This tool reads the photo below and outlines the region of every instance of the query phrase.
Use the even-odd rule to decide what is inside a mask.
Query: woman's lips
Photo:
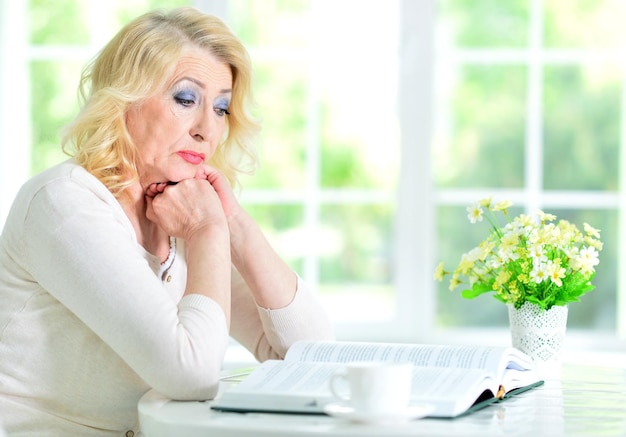
[[[205,155],[202,153],[198,153],[193,151],[187,150],[183,150],[176,153],[181,157],[181,158],[190,163],[196,165],[198,165],[203,163],[205,159]]]

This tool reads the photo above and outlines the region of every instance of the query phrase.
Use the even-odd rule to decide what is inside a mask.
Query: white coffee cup
[[[410,399],[413,365],[409,363],[359,362],[347,364],[345,368],[332,375],[330,382],[330,390],[334,397],[341,402],[347,404],[359,413],[376,415],[397,413],[406,409]]]

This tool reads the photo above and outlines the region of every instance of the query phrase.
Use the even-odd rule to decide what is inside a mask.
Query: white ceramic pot
[[[512,343],[513,347],[517,348],[531,357],[537,366],[538,370],[558,364],[565,338],[568,312],[568,306],[554,306],[547,311],[534,304],[527,302],[516,310],[513,305],[508,305],[509,318]]]

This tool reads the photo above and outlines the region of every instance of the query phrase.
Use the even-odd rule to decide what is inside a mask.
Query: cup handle
[[[333,396],[337,399],[343,402],[350,402],[350,395],[341,394],[338,389],[336,384],[341,380],[346,381],[347,379],[347,374],[343,372],[337,372],[330,377],[329,384],[330,390]]]

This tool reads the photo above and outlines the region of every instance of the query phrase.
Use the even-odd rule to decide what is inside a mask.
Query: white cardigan
[[[328,339],[333,337],[331,323],[316,298],[300,279],[294,301],[287,308],[268,311],[258,307],[242,277],[233,268],[231,333],[227,329],[223,310],[211,299],[201,295],[183,296],[186,280],[185,246],[181,240],[173,240],[169,262],[163,265],[137,243],[133,227],[115,197],[95,177],[71,161],[67,161],[33,178],[22,187],[9,214],[0,242],[0,419],[9,435],[22,432],[28,435],[123,435],[128,429],[137,432],[136,404],[143,393],[152,388],[173,399],[209,399],[215,395],[224,354],[231,335],[261,360],[283,357],[288,347],[297,339]]]

